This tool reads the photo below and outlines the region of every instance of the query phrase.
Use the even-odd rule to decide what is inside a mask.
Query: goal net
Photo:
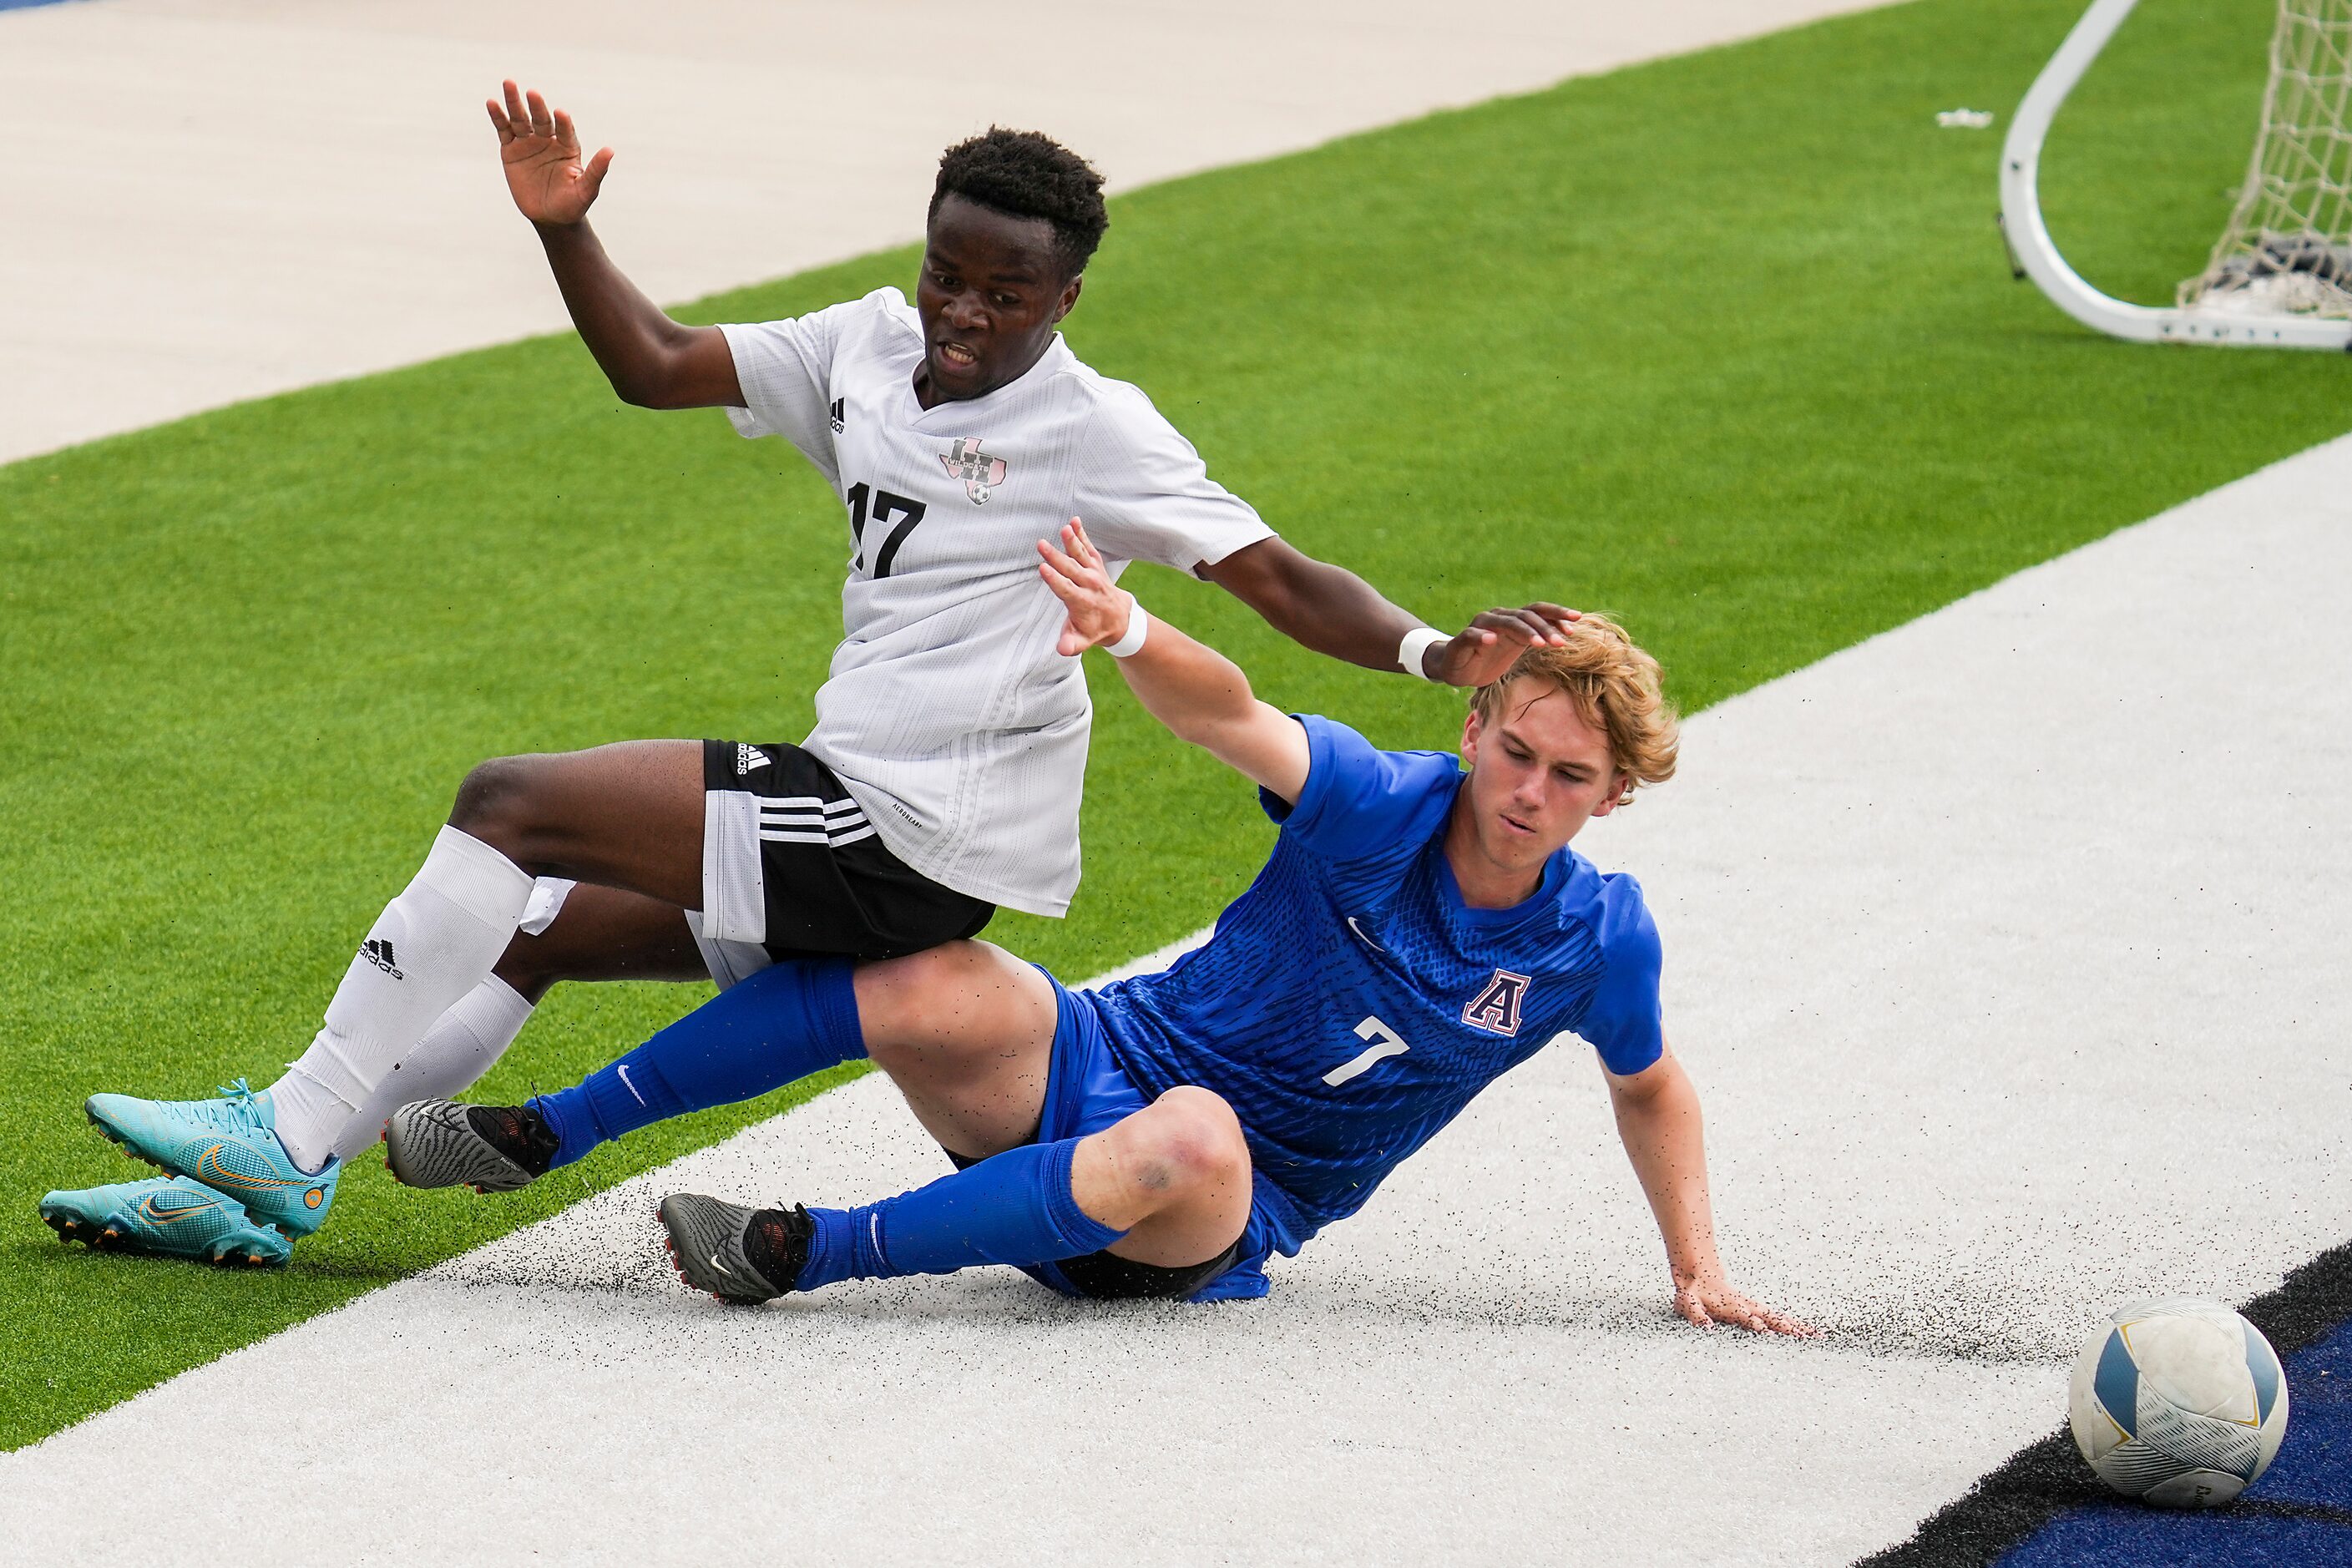
[[[2245,184],[2204,272],[2180,285],[2177,303],[2201,310],[2352,320],[2352,0],[2280,0],[2262,121]]]

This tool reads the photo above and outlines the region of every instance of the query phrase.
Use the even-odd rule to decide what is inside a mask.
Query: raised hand
[[[1498,608],[1480,614],[1465,630],[1427,655],[1434,680],[1462,688],[1486,685],[1501,677],[1522,652],[1536,646],[1564,646],[1570,626],[1580,617],[1578,612],[1548,603],[1537,603],[1519,609]]]
[[[583,166],[578,136],[570,116],[561,110],[551,110],[537,90],[525,95],[510,79],[503,83],[504,104],[494,99],[486,102],[488,115],[499,137],[503,166],[509,191],[520,211],[534,224],[572,225],[581,222],[594,201],[614,153],[610,147],[602,148]]]
[[[1817,1337],[1818,1331],[1790,1317],[1762,1306],[1731,1287],[1718,1272],[1675,1278],[1675,1308],[1678,1314],[1695,1326],[1708,1327],[1721,1322],[1756,1332],[1802,1338]]]
[[[1132,596],[1113,584],[1102,557],[1089,541],[1079,520],[1073,518],[1062,530],[1062,547],[1058,549],[1049,541],[1038,541],[1041,576],[1065,605],[1068,616],[1056,644],[1057,653],[1074,658],[1093,647],[1118,642],[1127,632],[1133,604]]]

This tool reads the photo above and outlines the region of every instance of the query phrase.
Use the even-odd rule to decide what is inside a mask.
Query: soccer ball
[[[2133,1303],[2117,1310],[2088,1338],[2074,1366],[2070,1385],[2070,1424],[2077,1447],[2099,1478],[2119,1493],[2166,1507],[2203,1507],[2228,1503],[2264,1471],[2275,1455],[2288,1422],[2289,1400],[2281,1364],[2264,1335],[2229,1306],[2189,1297]]]

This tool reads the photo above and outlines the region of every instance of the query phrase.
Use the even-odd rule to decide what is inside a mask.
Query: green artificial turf
[[[2079,9],[2078,0],[1924,0],[1125,195],[1069,336],[1093,364],[1143,384],[1231,484],[1304,549],[1348,563],[1438,624],[1538,595],[1616,612],[1662,657],[1683,704],[1698,709],[2352,426],[2352,370],[2339,357],[2129,346],[2085,333],[2008,275],[1992,220],[1998,134],[1937,129],[1938,109],[2011,109]],[[19,1446],[168,1376],[494,1236],[779,1109],[782,1097],[650,1130],[518,1197],[396,1194],[373,1160],[346,1177],[332,1223],[283,1272],[239,1274],[61,1248],[33,1215],[42,1191],[141,1174],[82,1122],[89,1091],[196,1095],[237,1074],[266,1083],[303,1046],[360,933],[414,868],[465,769],[485,756],[644,736],[800,737],[834,640],[846,530],[837,502],[782,444],[739,442],[717,414],[660,415],[618,407],[575,339],[542,339],[245,405],[0,469],[0,1445]],[[2264,0],[2149,0],[2058,122],[2043,183],[2058,238],[2093,280],[2154,301],[2201,264],[2251,144],[2268,24]],[[1269,835],[1245,788],[1155,730],[1101,668],[1086,888],[1066,923],[1003,917],[992,934],[1076,979],[1200,926],[1252,876]],[[1274,701],[1342,714],[1389,745],[1446,744],[1458,700],[1297,651],[1210,588],[1150,571],[1133,579],[1155,609],[1233,651]],[[561,988],[479,1093],[498,1100],[567,1081],[701,999],[707,987]],[[796,313],[913,274],[903,249],[698,304],[702,321]]]

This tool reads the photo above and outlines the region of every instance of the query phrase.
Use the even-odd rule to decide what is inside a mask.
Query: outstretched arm
[[[583,164],[577,132],[568,113],[550,108],[536,90],[524,95],[510,79],[503,84],[503,102],[491,99],[486,107],[499,138],[506,179],[518,208],[534,224],[572,320],[593,356],[624,402],[657,408],[740,405],[743,401],[729,345],[718,328],[688,326],[670,318],[625,277],[606,255],[585,218],[614,155],[608,146]]]
[[[1283,799],[1296,803],[1307,779],[1310,756],[1305,731],[1294,719],[1255,698],[1243,671],[1227,658],[1153,616],[1139,650],[1118,660],[1122,674],[1142,705],[1180,738],[1202,748]],[[1117,646],[1128,634],[1138,612],[1133,596],[1116,585],[1080,523],[1075,519],[1062,530],[1062,549],[1040,541],[1041,576],[1063,601],[1069,614],[1056,647],[1068,658],[1092,647]]]
[[[1630,1076],[1606,1074],[1621,1139],[1652,1208],[1666,1248],[1677,1312],[1696,1326],[1727,1322],[1756,1331],[1809,1337],[1815,1331],[1797,1321],[1759,1304],[1730,1287],[1716,1248],[1706,1167],[1702,1116],[1695,1086],[1670,1048],[1647,1068]]]
[[[1308,557],[1281,539],[1270,537],[1199,568],[1200,574],[1250,605],[1276,630],[1315,651],[1370,668],[1397,671],[1406,635],[1423,627],[1422,621],[1387,600],[1351,571]],[[1411,652],[1421,667],[1412,671],[1433,681],[1456,686],[1479,686],[1498,678],[1524,649],[1547,642],[1564,643],[1564,626],[1577,612],[1540,601],[1519,609],[1496,608],[1481,614],[1464,631],[1450,637],[1433,635]]]

